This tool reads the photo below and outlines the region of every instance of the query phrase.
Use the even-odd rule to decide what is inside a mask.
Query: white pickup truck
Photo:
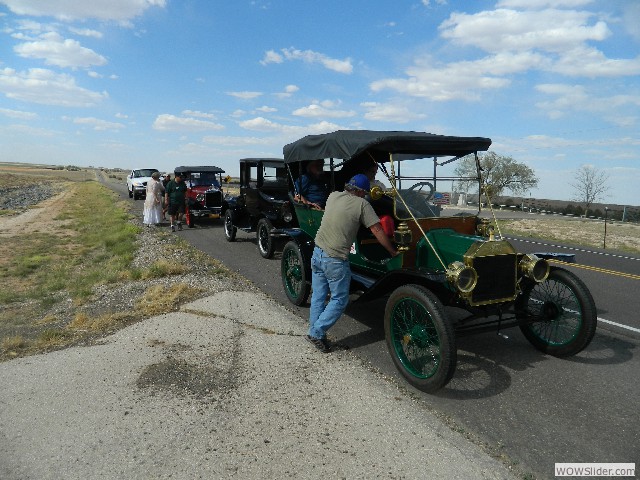
[[[151,175],[159,170],[155,169],[144,168],[142,169],[133,169],[127,177],[127,186],[129,197],[135,199],[146,197],[146,190],[147,182],[151,179]]]

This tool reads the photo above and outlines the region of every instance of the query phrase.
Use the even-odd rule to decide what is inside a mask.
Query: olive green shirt
[[[169,198],[169,204],[174,205],[183,205],[185,202],[187,187],[186,183],[182,180],[179,184],[172,179],[167,185],[165,190],[166,194]]]
[[[315,243],[329,256],[347,260],[351,246],[355,240],[360,226],[369,228],[380,221],[370,204],[364,199],[346,192],[332,192],[327,199],[326,208],[320,226],[315,238]]]

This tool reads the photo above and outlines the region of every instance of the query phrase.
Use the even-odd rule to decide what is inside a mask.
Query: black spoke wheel
[[[232,215],[231,210],[226,210],[224,218],[224,231],[225,237],[227,241],[231,242],[235,241],[236,237],[237,229],[233,226]]]
[[[257,241],[260,254],[263,258],[270,258],[273,256],[275,249],[275,243],[273,239],[270,234],[271,229],[271,225],[269,221],[265,218],[261,218],[258,222],[257,227]]]
[[[539,350],[554,356],[561,357],[575,355],[586,347],[591,341],[595,333],[597,325],[597,313],[595,303],[587,287],[579,278],[569,271],[556,268],[552,269],[546,281],[538,284],[527,284],[516,302],[518,317],[532,320],[532,322],[520,327],[525,337]]]
[[[437,297],[424,287],[416,285],[406,285],[396,289],[389,298],[386,305],[384,322],[386,343],[395,365],[412,386],[426,392],[434,392],[445,386],[454,375],[457,359],[457,353],[454,330],[447,318],[442,304]]]
[[[284,290],[289,300],[295,305],[300,306],[305,304],[310,292],[310,286],[308,282],[304,259],[298,245],[295,241],[288,241],[283,250],[281,264],[281,274]]]

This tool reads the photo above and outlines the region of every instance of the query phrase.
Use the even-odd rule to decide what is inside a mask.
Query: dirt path
[[[64,212],[68,201],[72,196],[74,190],[72,184],[67,184],[63,192],[40,203],[32,207],[23,213],[15,216],[0,216],[0,239],[33,233],[49,233],[65,226],[68,220],[55,220],[63,212]]]

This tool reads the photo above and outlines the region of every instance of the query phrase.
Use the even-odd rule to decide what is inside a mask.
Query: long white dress
[[[161,222],[162,208],[162,183],[152,178],[147,182],[146,199],[144,203],[143,223],[147,225],[158,224]]]

